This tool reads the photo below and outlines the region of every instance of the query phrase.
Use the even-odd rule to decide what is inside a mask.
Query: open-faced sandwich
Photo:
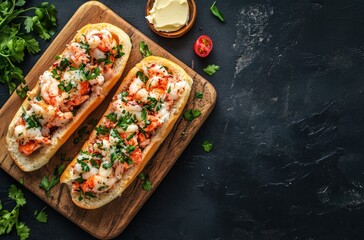
[[[49,63],[50,68],[41,75],[34,89],[28,93],[27,97],[15,115],[9,126],[6,138],[7,147],[11,156],[19,167],[24,171],[33,171],[45,165],[60,147],[86,118],[103,100],[110,90],[120,78],[130,54],[132,45],[129,36],[116,26],[106,23],[89,24],[80,29],[72,40],[61,54],[56,56],[56,61]]]
[[[151,56],[144,59],[129,71],[105,113],[79,153],[67,167],[61,177],[61,181],[69,186],[73,202],[80,207],[88,209],[98,208],[110,202],[121,194],[143,169],[166,137],[181,114],[189,97],[193,80],[181,67],[165,58]]]

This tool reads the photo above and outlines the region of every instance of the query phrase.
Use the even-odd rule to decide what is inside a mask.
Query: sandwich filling
[[[147,64],[142,66],[133,78],[128,88],[115,96],[106,114],[95,128],[95,137],[90,140],[83,148],[76,157],[77,162],[73,167],[70,172],[72,180],[72,191],[81,192],[83,196],[94,197],[99,194],[109,191],[130,169],[137,166],[143,160],[143,153],[148,147],[164,124],[167,124],[174,112],[174,106],[188,87],[187,82],[180,78],[166,67],[159,64]],[[81,196],[78,200],[82,200]]]
[[[103,29],[101,30],[92,30],[82,35],[72,43],[68,44],[66,49],[62,55],[58,55],[52,66],[41,75],[39,81],[40,93],[32,98],[28,98],[28,102],[26,106],[22,106],[23,112],[16,124],[14,129],[14,133],[16,140],[19,145],[19,150],[24,156],[28,156],[41,147],[51,143],[52,134],[59,128],[64,126],[71,121],[77,113],[77,110],[90,98],[91,94],[100,94],[103,84],[113,75],[113,67],[116,60],[124,55],[122,51],[122,45],[118,43],[118,39],[111,34],[108,30]]]

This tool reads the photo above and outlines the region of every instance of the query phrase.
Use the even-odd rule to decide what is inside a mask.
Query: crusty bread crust
[[[50,159],[62,145],[72,134],[96,107],[102,102],[121,76],[131,52],[132,44],[129,36],[121,29],[109,23],[100,23],[96,24],[90,24],[86,25],[79,30],[72,41],[73,42],[81,36],[91,30],[97,30],[106,29],[112,33],[113,37],[117,39],[118,44],[122,44],[125,55],[115,61],[113,67],[114,71],[110,78],[105,81],[99,94],[91,93],[90,98],[81,105],[73,119],[66,125],[57,129],[51,138],[51,144],[43,146],[28,156],[24,156],[18,149],[19,145],[14,135],[14,128],[18,120],[22,114],[22,108],[18,110],[9,126],[6,138],[7,147],[11,156],[19,167],[21,169],[26,172],[32,171],[40,168],[47,163]],[[30,98],[39,95],[40,91],[38,83],[31,92],[27,93]],[[29,101],[27,97],[21,106],[27,106]]]
[[[108,191],[101,194],[98,194],[96,198],[83,198],[81,202],[78,199],[81,193],[79,192],[71,191],[71,197],[73,202],[79,207],[87,209],[96,209],[110,202],[122,194],[122,193],[133,181],[140,173],[148,162],[152,157],[169,133],[181,114],[188,100],[191,91],[193,80],[180,66],[164,58],[153,56],[151,56],[144,59],[134,67],[132,68],[124,79],[116,93],[115,96],[119,93],[128,89],[130,84],[135,76],[137,72],[141,70],[143,65],[151,64],[153,63],[168,67],[168,70],[179,76],[179,78],[187,82],[187,86],[182,96],[174,103],[169,121],[161,126],[151,140],[151,142],[143,151],[142,161],[138,164],[130,168],[120,180],[116,182],[114,186]],[[61,183],[66,183],[72,190],[72,181],[71,172],[77,161],[77,157],[75,157],[71,163],[67,167],[60,179]],[[83,146],[81,150],[86,150],[90,141],[96,137],[96,131],[93,131],[88,139]],[[110,104],[104,115],[111,113],[111,104]],[[100,125],[102,121],[100,119],[98,125]]]

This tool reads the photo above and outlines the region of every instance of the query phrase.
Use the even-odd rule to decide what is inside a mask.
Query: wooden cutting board
[[[63,51],[67,43],[71,41],[77,30],[89,23],[106,22],[114,24],[124,30],[132,38],[133,48],[129,60],[122,77],[104,101],[79,128],[86,128],[88,133],[92,130],[93,126],[90,122],[97,120],[101,117],[124,76],[142,58],[139,49],[139,41],[145,41],[155,56],[162,56],[175,62],[184,68],[194,81],[193,88],[186,109],[199,109],[202,113],[200,117],[190,122],[180,118],[158,151],[147,165],[143,172],[149,175],[154,188],[150,191],[143,191],[142,186],[142,181],[137,178],[120,197],[100,209],[94,210],[85,210],[77,207],[72,203],[67,185],[58,184],[51,191],[51,196],[47,197],[44,191],[38,187],[43,176],[51,176],[54,169],[62,163],[66,165],[70,162],[61,158],[63,154],[68,159],[72,159],[77,153],[87,138],[88,134],[79,135],[80,131],[75,132],[53,157],[47,165],[36,171],[29,173],[22,172],[12,160],[5,146],[5,138],[8,125],[23,101],[16,94],[12,95],[0,111],[0,132],[1,136],[0,143],[0,166],[16,180],[24,179],[24,186],[56,210],[95,237],[105,239],[113,238],[121,233],[166,175],[213,109],[216,99],[216,92],[211,84],[187,66],[140,32],[101,3],[94,1],[90,1],[81,6],[27,75],[26,80],[31,89],[35,86],[39,76],[53,63],[55,56]],[[203,99],[193,99],[196,92],[203,92]],[[79,142],[75,145],[74,138],[80,138]]]

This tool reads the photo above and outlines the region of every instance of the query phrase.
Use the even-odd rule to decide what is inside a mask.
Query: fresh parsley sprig
[[[37,210],[34,211],[34,215],[37,221],[43,223],[47,223],[48,217],[47,213],[45,211],[46,207],[44,207],[41,211],[37,212],[39,211]]]
[[[34,33],[44,40],[48,40],[55,32],[57,26],[56,17],[56,10],[54,5],[46,2],[42,3],[38,7],[22,8],[26,2],[25,0],[4,0],[0,2],[0,83],[8,85],[9,93],[12,94],[19,84],[24,84],[17,92],[20,97],[25,97],[27,91],[23,73],[19,66],[24,59],[25,53],[26,50],[29,54],[34,54],[40,52],[39,42],[29,33]],[[31,11],[35,12],[33,16],[27,16],[23,14]]]
[[[139,177],[143,182],[142,187],[142,189],[146,191],[150,191],[152,188],[153,187],[148,175],[143,173],[141,173],[140,172]]]
[[[201,111],[196,109],[189,109],[184,112],[184,116],[185,120],[190,121],[191,121],[200,116],[201,115]]]
[[[26,240],[29,236],[30,230],[23,222],[19,222],[19,209],[26,204],[26,200],[21,190],[19,189],[14,185],[10,185],[8,192],[8,197],[16,202],[16,206],[10,211],[4,209],[0,201],[0,236],[5,234],[9,234],[12,230],[14,226],[16,230],[17,234],[21,240]]]
[[[212,150],[213,146],[213,145],[209,140],[205,140],[202,144],[202,146],[205,152],[210,152]]]
[[[148,46],[143,40],[142,42],[141,40],[139,49],[143,57],[143,58],[153,55]]]
[[[39,187],[45,191],[48,197],[50,197],[50,190],[59,183],[61,174],[62,174],[65,168],[65,165],[61,165],[58,167],[56,167],[54,171],[52,176],[49,179],[47,176],[43,176],[43,177],[39,185]]]
[[[212,64],[210,65],[209,65],[205,68],[203,70],[204,72],[211,76],[212,75],[216,73],[216,70],[217,72],[220,68],[218,65]]]

